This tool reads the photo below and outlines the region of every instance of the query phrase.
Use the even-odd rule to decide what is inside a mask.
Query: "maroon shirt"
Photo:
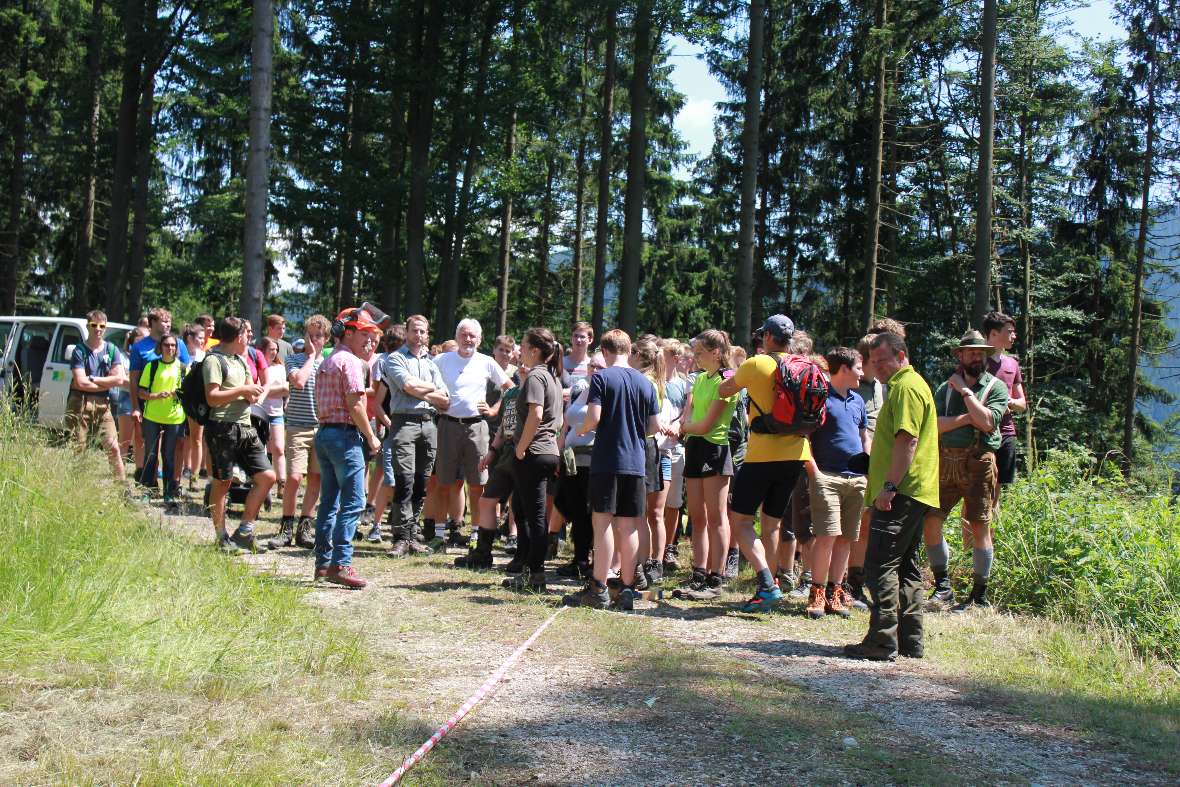
[[[1023,384],[1019,363],[1014,357],[999,352],[987,360],[987,371],[1002,381],[1007,385],[1010,397],[1015,396],[1016,387]],[[1009,409],[1002,418],[1000,426],[1002,436],[1016,436],[1016,431],[1013,414]]]

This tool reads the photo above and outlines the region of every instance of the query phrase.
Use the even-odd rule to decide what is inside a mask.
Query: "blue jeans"
[[[350,565],[353,551],[352,539],[365,502],[364,474],[365,462],[360,433],[353,426],[321,425],[315,436],[315,449],[321,472],[321,485],[319,505],[316,519],[315,562],[317,568]]]

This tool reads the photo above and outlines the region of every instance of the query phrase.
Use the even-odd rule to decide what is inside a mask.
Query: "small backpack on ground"
[[[182,408],[187,418],[191,419],[199,425],[206,425],[210,419],[211,407],[207,400],[203,375],[203,364],[209,361],[210,357],[216,357],[221,366],[223,380],[228,376],[229,370],[227,361],[223,353],[208,353],[204,360],[193,363],[189,371],[182,381],[178,394]]]
[[[753,433],[808,436],[815,432],[825,420],[829,384],[823,370],[808,358],[800,355],[783,354],[776,356],[777,365],[773,381],[774,402],[770,412],[764,412],[751,396],[749,404],[760,414],[751,421],[750,428]]]

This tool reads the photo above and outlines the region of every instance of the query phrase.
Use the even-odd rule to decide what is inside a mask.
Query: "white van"
[[[73,346],[85,340],[87,331],[85,318],[0,316],[0,392],[7,392],[16,402],[27,401],[36,405],[38,423],[50,426],[60,425],[64,418],[66,403],[72,376],[69,366],[69,358]],[[104,338],[121,348],[131,325],[109,322]]]

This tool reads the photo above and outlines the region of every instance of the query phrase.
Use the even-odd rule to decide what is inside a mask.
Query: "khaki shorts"
[[[462,480],[468,483],[482,485],[487,483],[488,473],[479,469],[480,460],[489,450],[488,424],[483,418],[469,424],[440,415],[437,430],[437,449],[435,461],[435,473],[439,483],[446,485]]]
[[[824,473],[817,468],[814,477],[809,479],[809,498],[813,532],[815,536],[842,536],[850,541],[858,540],[867,482],[866,476],[845,476]]]
[[[314,444],[317,427],[291,427],[286,428],[285,449],[288,476],[294,475],[305,476],[309,473],[318,475],[320,470]]]
[[[117,428],[111,409],[110,400],[106,395],[98,396],[85,395],[72,390],[68,396],[65,418],[66,425],[79,449],[85,448],[89,444],[92,433],[97,432],[100,437],[103,449],[108,451],[117,446],[118,442]]]
[[[990,523],[993,513],[993,506],[998,480],[998,475],[995,455],[992,451],[974,447],[964,448],[952,448],[942,447],[940,451],[940,512],[944,520],[959,501],[963,501],[962,516],[970,522]]]

